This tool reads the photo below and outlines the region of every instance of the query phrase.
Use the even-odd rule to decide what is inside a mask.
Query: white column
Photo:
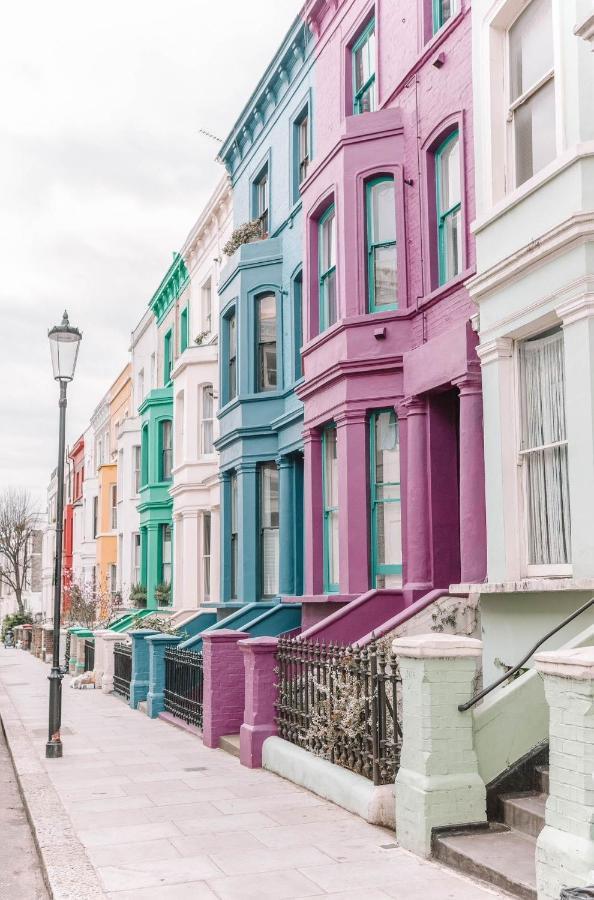
[[[101,688],[104,693],[109,693],[113,691],[114,663],[114,644],[118,641],[124,640],[124,636],[115,632],[106,631],[101,635],[104,642],[102,653],[103,669],[103,673],[101,681]]]
[[[592,511],[594,507],[594,297],[584,296],[560,306],[556,311],[563,323],[565,359],[566,396],[565,394],[571,521],[571,540],[573,577],[594,577],[594,530],[592,526]]]
[[[562,887],[584,887],[594,882],[594,646],[540,653],[535,656],[535,667],[544,677],[545,694],[549,707],[549,794],[545,814],[545,826],[537,840],[536,865],[538,900],[558,900]]]
[[[183,533],[181,566],[183,587],[182,594],[183,603],[179,603],[178,607],[189,608],[197,608],[202,593],[199,587],[198,574],[201,560],[200,529],[199,514],[197,510],[193,509],[183,512]]]
[[[521,577],[521,543],[518,539],[519,530],[522,526],[519,509],[519,487],[514,413],[514,395],[513,342],[508,338],[499,338],[480,345],[477,350],[481,362],[482,376],[485,470],[485,486],[487,549],[487,580],[497,582],[517,580]]]
[[[473,694],[477,663],[482,651],[482,643],[475,639],[442,634],[429,634],[395,639],[392,650],[398,657],[402,683],[402,725],[403,741],[400,763],[395,785],[396,809],[396,834],[400,846],[426,858],[431,855],[432,830],[437,827],[486,822],[486,789],[478,771],[478,764],[473,741],[472,712],[459,712],[458,705],[467,701]]]

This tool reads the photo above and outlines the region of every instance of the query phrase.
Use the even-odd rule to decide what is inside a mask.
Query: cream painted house
[[[502,674],[538,639],[589,598],[594,590],[594,299],[594,14],[591,0],[475,0],[472,4],[477,213],[473,228],[477,244],[477,272],[468,285],[478,309],[479,349],[483,377],[488,557],[488,583],[478,586],[484,639],[485,681]],[[577,619],[552,640],[555,647],[594,621],[590,613]]]
[[[224,254],[222,249],[232,232],[232,198],[227,177],[220,182],[186,240],[181,252],[189,276],[188,285],[169,315],[176,320],[176,357],[171,375],[173,386],[174,465],[172,486],[174,534],[175,607],[193,608],[204,603],[219,601],[219,543],[220,525],[218,459],[214,444],[218,431],[217,413],[219,397],[218,352],[218,326],[219,316],[217,286]]]

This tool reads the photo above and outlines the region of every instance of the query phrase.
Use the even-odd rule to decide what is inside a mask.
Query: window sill
[[[594,578],[574,578],[571,574],[555,576],[549,573],[522,578],[516,581],[500,582],[490,582],[470,584],[459,584],[450,586],[450,592],[454,595],[473,593],[485,594],[538,593],[545,593],[575,591],[594,592]]]
[[[471,268],[467,268],[450,281],[434,289],[419,301],[418,308],[420,310],[424,309],[438,301],[454,293],[464,286],[466,281],[475,275],[477,269]]]

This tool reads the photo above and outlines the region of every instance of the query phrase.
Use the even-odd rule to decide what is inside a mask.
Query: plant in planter
[[[171,624],[170,617],[166,615],[162,617],[156,613],[149,616],[143,617],[137,616],[130,627],[130,630],[149,629],[165,634],[179,635],[183,637],[188,635],[184,632],[180,632],[175,626]]]
[[[159,606],[168,606],[171,601],[171,586],[168,582],[163,582],[155,587],[155,598]]]
[[[145,608],[147,603],[147,593],[146,586],[139,583],[132,585],[130,592],[129,601],[132,606],[136,608]]]
[[[263,229],[262,220],[258,218],[243,224],[234,230],[230,238],[224,246],[223,251],[227,256],[231,256],[238,248],[244,244],[259,240],[265,236]]]

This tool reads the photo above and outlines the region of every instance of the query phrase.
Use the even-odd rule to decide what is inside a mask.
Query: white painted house
[[[486,682],[516,662],[533,643],[594,593],[594,300],[594,101],[593,4],[587,0],[472,0],[477,213],[473,228],[477,244],[477,273],[468,285],[478,310],[484,402],[488,562],[488,583],[479,585]],[[592,617],[580,617],[553,640],[557,646],[592,622]]]
[[[175,604],[177,608],[194,608],[204,603],[219,601],[219,543],[220,523],[218,460],[214,445],[218,432],[217,414],[219,393],[218,352],[218,326],[219,316],[217,287],[224,254],[222,249],[232,231],[232,195],[227,177],[220,182],[186,240],[181,253],[189,274],[188,301],[187,347],[181,347],[172,372],[174,407],[174,453],[173,484],[170,490],[173,501],[175,568]]]

